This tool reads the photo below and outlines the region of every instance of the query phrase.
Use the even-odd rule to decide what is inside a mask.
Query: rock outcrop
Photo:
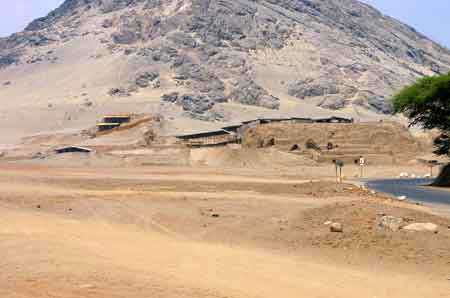
[[[168,91],[186,94],[175,100],[168,100],[197,115],[209,110],[217,103],[232,102],[275,110],[283,105],[284,97],[290,96],[300,101],[306,101],[327,109],[337,110],[353,105],[379,113],[392,113],[389,97],[400,88],[422,76],[444,73],[450,71],[450,52],[408,26],[382,14],[368,5],[354,0],[179,0],[67,0],[48,15],[29,24],[24,31],[0,40],[0,69],[33,61],[39,63],[45,60],[29,60],[30,56],[37,55],[42,47],[52,46],[56,48],[87,35],[98,36],[98,42],[113,55],[123,55],[130,67],[138,65],[140,72],[122,76],[121,87],[110,91],[111,95],[127,95],[142,89],[172,86]]]

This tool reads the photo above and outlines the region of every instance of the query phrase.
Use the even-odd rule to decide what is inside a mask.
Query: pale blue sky
[[[394,17],[412,26],[424,34],[450,48],[450,0],[360,0],[380,9],[384,13]],[[17,0],[11,1],[1,0],[0,9],[0,36],[5,36],[23,29],[29,22],[38,17],[44,16],[51,10],[55,8],[63,2],[63,0]]]
[[[23,30],[26,25],[36,18],[44,16],[65,1],[62,0],[16,0],[10,1],[4,0],[0,0],[0,36],[5,36]]]
[[[450,49],[450,0],[359,0],[365,2],[377,8],[386,14],[392,16],[413,27],[430,38],[440,43]]]

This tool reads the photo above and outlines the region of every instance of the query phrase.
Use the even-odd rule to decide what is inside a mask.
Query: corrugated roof
[[[122,118],[128,117],[127,118],[132,116],[132,114],[128,114],[124,113],[126,114],[115,114],[105,115],[102,117],[107,118],[113,118],[117,117]]]
[[[97,126],[119,126],[122,124],[118,123],[98,123]]]
[[[198,138],[211,136],[224,134],[228,134],[230,133],[222,129],[218,130],[217,130],[202,132],[192,134],[178,135],[176,137],[181,139]]]
[[[86,147],[74,146],[68,146],[64,147],[61,147],[54,150],[57,152],[58,152],[67,150],[72,149],[88,152],[92,152],[95,150]]]

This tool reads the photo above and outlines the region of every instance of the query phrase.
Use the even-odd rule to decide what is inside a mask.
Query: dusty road
[[[87,169],[50,168],[43,166],[6,164],[0,166],[0,297],[10,298],[153,297],[419,297],[450,297],[450,240],[449,219],[430,214],[426,208],[398,203],[369,195],[351,186],[339,188],[328,182],[310,182],[300,179],[266,176],[259,173],[244,176],[212,170],[183,168]],[[378,231],[373,228],[380,213],[408,216],[423,221],[434,221],[444,228],[437,234],[397,234]],[[326,219],[343,221],[346,231],[341,234],[331,234],[323,224]]]

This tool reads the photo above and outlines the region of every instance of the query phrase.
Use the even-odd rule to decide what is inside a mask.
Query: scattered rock
[[[179,97],[178,102],[183,108],[186,111],[193,112],[191,113],[197,114],[201,114],[209,110],[214,106],[214,102],[211,101],[207,96],[199,94],[186,94]]]
[[[161,97],[162,102],[163,101],[173,103],[177,102],[179,95],[179,93],[177,92],[171,92],[173,93],[165,94]]]
[[[220,216],[220,214],[214,213],[210,216],[214,218],[219,218]]]
[[[343,231],[343,225],[340,223],[332,223],[330,226],[330,231],[334,233],[342,233]]]
[[[400,230],[403,225],[404,225],[404,221],[403,218],[399,218],[392,216],[384,216],[380,219],[379,226],[379,227],[384,229],[388,229],[395,232],[396,231]]]
[[[197,43],[195,39],[191,36],[183,32],[181,32],[177,31],[169,35],[168,38],[173,42],[181,47],[194,48],[198,47],[197,46]]]
[[[105,28],[109,28],[113,26],[113,21],[110,19],[105,19],[102,23],[102,27]]]
[[[83,104],[83,106],[88,107],[89,107],[93,106],[93,102],[88,100],[86,100]]]
[[[122,97],[130,96],[130,93],[126,90],[124,88],[120,87],[121,88],[113,88],[108,91],[109,96]]]
[[[416,231],[420,232],[422,231],[431,232],[435,232],[438,230],[438,226],[436,224],[430,223],[414,223],[403,227],[402,229],[404,230],[411,231]]]
[[[331,221],[327,221],[323,224],[329,226],[330,225],[334,222]]]
[[[13,64],[17,64],[19,61],[19,55],[16,53],[9,53],[11,54],[0,55],[0,69],[11,65]]]
[[[369,108],[381,113],[386,114],[391,114],[395,111],[394,110],[392,102],[384,97],[370,97],[367,103]]]
[[[339,96],[328,96],[327,98],[322,101],[319,105],[320,107],[332,110],[336,110],[343,109],[346,105],[346,100]]]
[[[262,145],[263,148],[267,148],[275,146],[276,141],[275,140],[274,138],[270,138],[268,139],[264,139]]]
[[[12,84],[11,81],[7,81],[3,83],[3,86],[8,86]]]
[[[134,83],[140,88],[146,88],[151,86],[151,87],[155,88],[156,85],[159,85],[159,73],[155,72],[145,72],[138,75],[137,76]]]
[[[273,96],[269,95],[267,91],[253,81],[251,80],[245,80],[238,83],[230,95],[230,99],[237,102],[248,105],[252,105],[264,107],[270,109],[279,109],[280,105],[279,99]]]
[[[388,115],[393,113],[394,111],[392,102],[387,98],[383,96],[379,96],[374,94],[370,92],[369,93],[361,92],[360,92],[358,96],[353,102],[354,104],[365,108],[374,111],[374,112]]]
[[[41,152],[38,152],[32,155],[32,159],[45,159],[46,157],[46,155],[45,154]]]
[[[162,101],[174,103],[182,107],[184,111],[188,113],[188,115],[195,119],[207,121],[214,121],[223,120],[223,114],[211,110],[216,105],[214,99],[207,94],[188,94],[180,95],[175,92],[174,93],[166,94],[161,97]]]
[[[313,78],[309,79],[293,82],[295,83],[290,84],[288,91],[289,95],[296,97],[300,99],[304,99],[310,97],[314,97],[339,94],[341,98],[349,98],[353,97],[357,93],[357,89],[340,82],[328,79],[311,79]]]

